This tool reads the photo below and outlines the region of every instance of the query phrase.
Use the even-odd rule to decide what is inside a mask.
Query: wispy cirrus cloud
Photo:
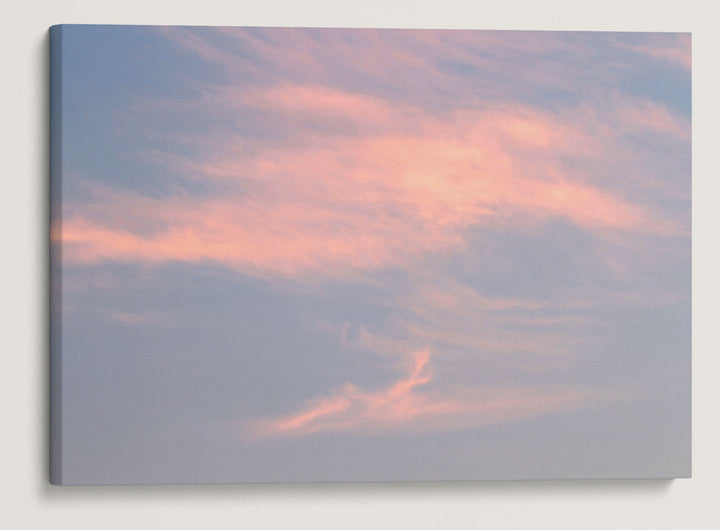
[[[422,431],[473,426],[478,428],[488,424],[550,413],[575,407],[598,398],[594,392],[535,388],[455,388],[443,391],[423,389],[432,384],[433,376],[430,364],[430,352],[426,349],[414,353],[409,358],[407,375],[386,388],[375,391],[364,391],[349,383],[329,396],[321,396],[310,400],[299,412],[281,417],[256,420],[249,425],[248,432],[254,438],[277,436],[305,436],[317,433],[347,432],[381,433],[399,430]]]
[[[655,35],[652,43],[643,42],[639,43],[615,41],[615,45],[623,49],[647,55],[656,59],[671,63],[689,70],[691,69],[691,33],[684,33],[682,34],[675,34]]]
[[[340,275],[349,272],[401,265],[428,252],[462,248],[466,229],[489,222],[504,224],[511,230],[560,217],[591,231],[624,230],[662,234],[676,230],[675,223],[596,185],[565,161],[569,158],[592,158],[604,155],[604,148],[579,125],[529,107],[504,105],[481,110],[457,110],[440,118],[417,107],[397,107],[379,98],[320,87],[284,86],[259,94],[222,95],[222,107],[232,110],[232,104],[267,112],[307,131],[291,140],[249,152],[240,136],[219,136],[211,154],[203,160],[181,162],[193,179],[202,180],[209,190],[199,196],[177,195],[161,198],[103,190],[84,205],[69,206],[61,231],[68,262],[97,263],[106,261],[173,262],[213,262],[254,275],[274,274],[292,277],[314,274]],[[673,133],[674,121],[653,107],[633,109],[633,127],[647,127]],[[347,134],[334,134],[340,122],[351,129]],[[137,225],[155,229],[137,231]]]

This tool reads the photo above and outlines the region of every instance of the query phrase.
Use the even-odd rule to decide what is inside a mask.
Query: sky
[[[676,477],[690,474],[691,66],[690,34],[642,33],[101,26],[62,26],[60,59],[61,161],[53,170],[55,215],[50,236],[59,253],[53,294],[62,332],[52,354],[62,356],[62,481],[67,484],[304,482]]]

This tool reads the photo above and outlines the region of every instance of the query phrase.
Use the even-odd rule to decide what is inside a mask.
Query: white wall
[[[246,4],[230,0],[129,0],[103,3],[96,0],[31,0],[5,3],[2,12],[0,126],[2,163],[0,175],[0,236],[4,249],[0,270],[0,443],[3,473],[0,500],[0,519],[7,528],[91,529],[172,527],[301,528],[469,528],[720,528],[720,423],[718,419],[720,364],[714,301],[720,296],[716,271],[720,270],[718,203],[720,196],[717,124],[720,118],[719,13],[710,0],[609,0],[584,3],[578,0],[496,0],[485,5],[467,0],[366,0],[347,5],[337,0],[262,0]],[[694,478],[672,482],[644,481],[373,485],[52,488],[46,484],[46,340],[45,323],[46,211],[47,27],[56,23],[96,23],[417,27],[445,28],[693,31],[694,137],[694,359]]]

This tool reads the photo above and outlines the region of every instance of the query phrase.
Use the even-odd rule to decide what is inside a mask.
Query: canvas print
[[[421,481],[686,477],[690,476],[691,251],[691,36],[683,33],[647,33],[383,29],[98,26],[64,25],[51,28],[51,482],[58,484],[118,484]]]

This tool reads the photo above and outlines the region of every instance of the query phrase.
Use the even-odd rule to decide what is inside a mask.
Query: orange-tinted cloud
[[[300,436],[323,432],[385,432],[399,430],[428,430],[458,427],[477,428],[487,424],[546,413],[573,407],[594,398],[589,392],[562,391],[531,388],[479,389],[457,388],[443,393],[422,390],[432,381],[432,372],[429,366],[429,350],[421,350],[410,356],[409,374],[387,388],[372,392],[365,392],[348,383],[332,395],[313,399],[299,412],[288,416],[255,421],[249,429],[253,437],[281,436]]]

